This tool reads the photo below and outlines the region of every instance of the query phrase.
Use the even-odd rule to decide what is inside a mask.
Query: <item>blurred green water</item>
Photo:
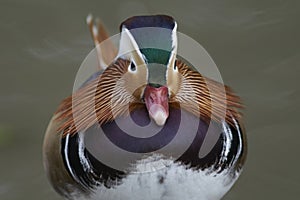
[[[226,84],[231,85],[246,103],[245,118],[249,141],[249,152],[247,164],[243,174],[232,190],[224,199],[300,199],[299,151],[300,139],[298,128],[300,95],[298,78],[300,74],[299,62],[300,58],[299,39],[300,32],[299,23],[299,2],[274,0],[256,1],[175,1],[115,1],[73,1],[1,0],[0,5],[0,152],[1,163],[0,168],[0,200],[35,199],[61,199],[52,189],[48,183],[43,170],[41,151],[43,135],[53,112],[60,101],[71,92],[75,75],[83,59],[93,47],[85,22],[86,15],[91,12],[102,19],[111,33],[117,33],[120,22],[132,15],[162,13],[172,15],[178,22],[179,30],[197,40],[210,54],[218,66]]]

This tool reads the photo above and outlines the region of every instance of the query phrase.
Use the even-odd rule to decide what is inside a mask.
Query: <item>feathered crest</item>
[[[238,109],[243,108],[240,98],[236,95],[233,92],[229,87],[211,79],[207,78],[203,76],[198,72],[192,69],[182,61],[176,60],[176,65],[181,76],[179,77],[180,81],[180,88],[177,94],[172,95],[170,99],[170,103],[180,105],[180,107],[190,112],[208,122],[212,120],[219,122],[225,119],[228,123],[232,124],[232,117],[240,121],[241,114]]]
[[[129,94],[123,85],[124,85],[123,75],[127,72],[129,61],[118,59],[115,63],[111,65],[98,77],[88,83],[63,101],[56,112],[57,116],[56,119],[63,122],[58,131],[63,131],[63,135],[70,134],[72,135],[81,130],[85,130],[97,123],[102,124],[112,120],[116,117],[127,114],[129,113],[129,109],[133,109],[134,103],[138,100],[131,94]]]
[[[97,78],[88,83],[62,102],[56,112],[57,116],[56,119],[63,122],[57,131],[63,131],[64,135],[69,134],[73,135],[79,131],[87,129],[95,124],[102,124],[113,120],[119,116],[124,116],[129,115],[130,111],[144,105],[140,100],[126,90],[124,75],[127,71],[130,62],[119,58],[115,63],[111,65]],[[176,65],[181,76],[179,80],[180,89],[177,93],[170,96],[169,107],[180,107],[208,122],[211,120],[220,121],[225,120],[232,125],[232,117],[239,120],[241,116],[239,109],[243,107],[239,97],[233,93],[229,87],[210,79],[204,77],[198,72],[193,70],[182,61],[177,60]]]

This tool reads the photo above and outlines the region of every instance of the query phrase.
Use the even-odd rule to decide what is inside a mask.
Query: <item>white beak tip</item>
[[[158,126],[162,126],[166,124],[165,123],[167,119],[167,114],[166,116],[165,112],[159,111],[160,112],[156,112],[154,116],[152,116],[153,119]]]

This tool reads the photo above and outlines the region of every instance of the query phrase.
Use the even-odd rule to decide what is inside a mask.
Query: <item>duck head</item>
[[[126,85],[133,85],[135,89],[129,89],[130,92],[135,93],[137,87],[139,92],[135,96],[145,103],[147,109],[150,117],[160,126],[164,125],[169,115],[169,98],[172,93],[176,92],[176,83],[177,71],[175,64],[177,49],[177,37],[176,33],[177,29],[177,25],[173,18],[163,15],[156,15],[154,16],[144,16],[132,17],[123,22],[120,27],[121,31],[121,35],[119,52],[117,57],[122,58],[129,61],[127,75],[131,83]]]
[[[155,122],[159,126],[163,126],[167,123],[169,115],[170,107],[181,108],[207,121],[213,120],[220,121],[224,119],[224,112],[226,120],[230,123],[232,116],[239,118],[238,108],[242,107],[239,98],[226,86],[203,76],[182,61],[176,58],[177,48],[177,25],[172,17],[164,15],[155,15],[153,16],[140,16],[132,17],[124,21],[120,26],[121,32],[119,50],[113,63],[111,64],[101,73],[84,85],[77,91],[62,102],[57,111],[57,119],[65,121],[58,130],[64,131],[64,134],[74,134],[81,130],[85,130],[97,123],[101,125],[107,122],[115,120],[118,117],[123,116],[140,106],[146,106],[149,115]],[[214,112],[212,112],[212,102],[214,102]],[[213,86],[208,89],[207,84]]]

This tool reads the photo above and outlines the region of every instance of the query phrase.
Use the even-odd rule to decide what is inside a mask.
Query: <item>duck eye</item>
[[[132,71],[136,71],[136,66],[132,61],[130,65],[130,70]]]
[[[177,66],[175,61],[173,68],[174,72],[175,71],[177,70]]]

